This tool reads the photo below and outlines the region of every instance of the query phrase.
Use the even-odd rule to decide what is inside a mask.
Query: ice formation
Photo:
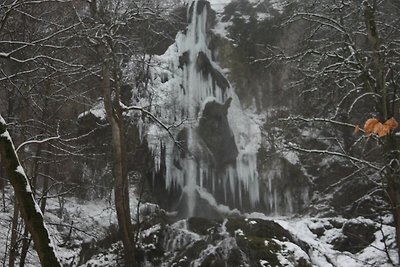
[[[174,44],[169,47],[165,54],[157,58],[158,65],[153,68],[154,81],[158,77],[159,83],[153,87],[157,89],[159,108],[154,110],[158,116],[171,125],[181,125],[181,128],[170,128],[177,137],[182,126],[186,129],[185,144],[187,152],[184,157],[179,157],[180,152],[175,142],[163,130],[153,124],[148,131],[147,138],[150,147],[154,154],[154,159],[157,171],[161,170],[161,164],[165,161],[165,186],[167,190],[179,188],[182,192],[187,211],[187,216],[194,216],[198,198],[211,195],[217,199],[216,203],[228,205],[232,208],[241,208],[244,201],[253,208],[260,200],[260,192],[259,177],[257,169],[257,152],[261,142],[261,135],[257,116],[242,109],[238,98],[231,86],[221,86],[212,74],[213,71],[224,77],[224,72],[213,59],[212,52],[209,48],[208,26],[208,17],[209,7],[206,1],[195,1],[188,3],[188,12],[189,24],[185,32],[178,33]],[[238,154],[235,162],[224,167],[224,171],[217,171],[207,154],[207,149],[198,133],[199,122],[206,104],[214,101],[223,105],[228,98],[232,99],[226,115],[230,130],[234,138]],[[212,71],[206,72],[199,68],[200,60],[206,60]],[[175,163],[179,160],[179,166]]]

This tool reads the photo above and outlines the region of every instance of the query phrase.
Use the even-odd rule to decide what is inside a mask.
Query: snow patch
[[[235,236],[245,236],[243,230],[242,229],[238,229],[234,231]]]
[[[11,137],[8,131],[6,131],[0,135],[0,137],[8,139],[6,140],[11,143],[12,141]]]
[[[294,165],[298,164],[300,161],[298,156],[296,152],[294,151],[286,151],[282,153],[285,159],[289,162]]]
[[[15,170],[15,172],[19,173],[20,174],[26,178],[27,177],[25,172],[22,166],[20,165],[18,165]]]
[[[225,6],[229,4],[233,0],[208,0],[210,3],[211,8],[218,13],[220,13],[224,10]]]
[[[0,124],[5,125],[7,125],[3,117],[0,115]]]
[[[78,119],[80,119],[90,114],[94,115],[95,117],[100,119],[101,120],[106,120],[106,112],[105,110],[103,101],[100,101],[89,110],[80,114],[79,113]]]

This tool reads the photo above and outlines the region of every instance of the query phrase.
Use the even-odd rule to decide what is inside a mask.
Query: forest
[[[0,264],[4,267],[42,266],[217,267],[261,266],[325,267],[400,266],[400,159],[398,122],[400,118],[400,2],[395,0],[38,0],[0,0]]]

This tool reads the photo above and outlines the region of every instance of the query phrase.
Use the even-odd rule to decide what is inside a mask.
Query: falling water
[[[170,137],[163,138],[163,131],[154,126],[148,131],[148,143],[154,154],[156,167],[160,170],[160,165],[165,161],[165,172],[164,177],[166,189],[180,188],[182,193],[180,201],[185,203],[187,216],[195,215],[199,197],[212,205],[218,207],[240,208],[246,203],[252,207],[260,203],[260,192],[259,177],[257,169],[257,152],[261,142],[261,134],[257,115],[243,111],[233,88],[229,85],[225,88],[216,80],[215,73],[224,79],[224,72],[217,63],[212,60],[212,52],[209,48],[208,25],[208,9],[206,1],[196,1],[189,2],[188,15],[190,21],[186,31],[178,33],[176,41],[159,60],[159,66],[154,68],[155,76],[159,75],[168,76],[168,81],[157,85],[158,92],[161,96],[159,101],[161,109],[157,110],[161,118],[171,124],[182,124],[186,131],[185,143],[186,151],[184,157]],[[233,99],[225,116],[228,123],[227,138],[234,140],[234,150],[237,154],[236,159],[221,167],[216,167],[220,162],[212,161],[208,155],[212,154],[199,133],[199,123],[207,103],[215,102],[222,107],[228,99]],[[198,68],[201,60],[205,60],[211,67],[212,71],[205,72]],[[175,136],[180,134],[176,129]]]

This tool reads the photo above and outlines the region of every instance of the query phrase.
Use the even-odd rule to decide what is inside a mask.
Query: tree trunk
[[[48,176],[50,173],[50,164],[47,164],[44,170],[45,175],[43,177],[42,197],[40,204],[40,208],[43,214],[45,213],[46,206],[49,187],[49,180]],[[51,149],[50,147],[49,149]]]
[[[42,144],[38,144],[38,145],[36,149],[34,160],[32,166],[31,175],[32,187],[34,196],[36,195],[37,183],[37,178],[39,170],[39,160],[42,148]],[[19,266],[22,267],[25,265],[25,262],[27,254],[28,253],[31,241],[27,226],[25,226],[24,229],[22,244],[20,259]],[[44,119],[44,113],[42,113],[42,122]],[[42,134],[45,132],[43,131],[40,133]],[[42,211],[43,213],[43,209],[41,209]]]
[[[22,244],[21,253],[20,258],[19,267],[21,267],[25,266],[25,262],[27,254],[28,253],[31,241],[27,227],[25,226],[23,237],[24,238]]]
[[[400,261],[400,166],[399,162],[400,158],[399,152],[395,149],[397,148],[396,141],[394,136],[387,136],[385,139],[385,150],[386,158],[387,162],[385,172],[385,177],[387,180],[387,191],[389,198],[391,206],[394,219],[394,224],[396,232],[396,242],[398,250],[398,256]]]
[[[377,108],[384,120],[386,120],[393,116],[392,112],[394,108],[390,108],[388,98],[385,76],[385,55],[381,48],[381,40],[377,26],[375,15],[377,8],[377,2],[373,0],[371,2],[365,1],[364,3],[365,7],[364,14],[366,28],[367,32],[368,42],[372,52],[373,66],[375,81],[375,90],[381,97],[381,102],[377,104]],[[384,150],[386,162],[384,175],[387,183],[386,189],[390,202],[394,219],[396,234],[396,242],[398,250],[398,257],[400,261],[400,166],[399,164],[400,156],[397,150],[397,143],[393,135],[387,135],[384,140]],[[394,101],[391,105],[395,105]]]
[[[9,258],[9,262],[8,266],[10,267],[14,267],[15,265],[15,263],[17,252],[18,224],[19,215],[18,204],[15,198],[14,203],[14,208],[12,222],[11,232],[10,245]]]
[[[3,167],[4,166],[11,184],[15,190],[16,200],[18,202],[21,215],[31,235],[34,242],[34,247],[38,254],[42,267],[57,267],[61,266],[55,253],[54,248],[50,239],[49,234],[45,226],[43,216],[38,205],[35,200],[30,186],[26,176],[21,166],[13,144],[8,132],[6,129],[6,123],[0,114],[0,153]]]
[[[384,120],[386,120],[392,116],[388,107],[388,99],[386,83],[385,74],[385,55],[381,48],[382,43],[377,26],[376,21],[375,15],[377,4],[375,0],[373,0],[371,5],[368,1],[364,2],[365,8],[364,15],[366,28],[367,32],[368,42],[370,47],[372,51],[373,69],[374,71],[373,75],[375,79],[375,93],[378,93],[381,97],[381,102],[377,104],[377,109],[381,114]]]
[[[124,248],[124,257],[126,266],[137,266],[135,258],[135,249],[133,241],[133,236],[129,202],[129,188],[126,158],[127,158],[124,125],[122,114],[122,110],[119,101],[118,92],[115,92],[116,98],[113,102],[110,78],[110,72],[108,62],[104,61],[102,67],[102,80],[104,107],[106,111],[107,119],[110,124],[112,133],[112,142],[114,162],[114,177],[115,185],[114,189],[115,197],[115,203],[120,233]],[[98,48],[98,52],[101,58],[105,59],[105,44],[101,43]]]

